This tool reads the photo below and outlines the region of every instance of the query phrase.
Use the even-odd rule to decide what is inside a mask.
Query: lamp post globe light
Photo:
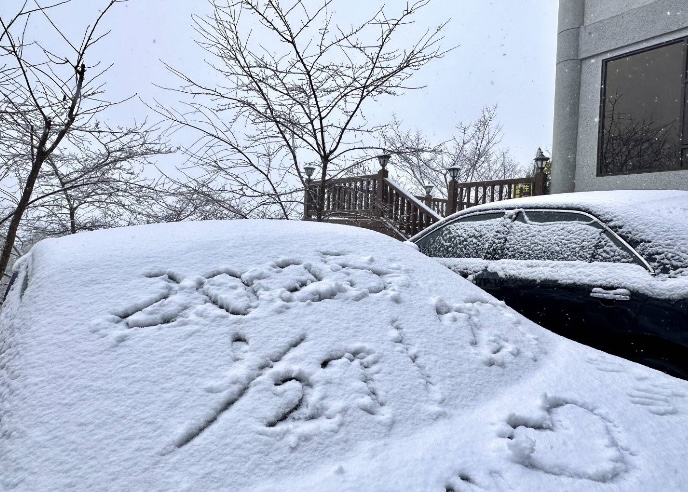
[[[428,184],[424,186],[425,191],[427,196],[431,196],[434,186],[430,184]]]
[[[448,171],[452,181],[456,181],[458,179],[460,172],[460,167],[456,166],[452,166],[447,169],[447,171]]]
[[[385,153],[382,154],[377,156],[378,161],[380,166],[383,170],[387,168],[386,167],[392,155]]]
[[[534,160],[535,165],[535,169],[537,173],[544,173],[546,163],[549,161],[549,158],[543,154],[541,148],[538,148]]]
[[[311,165],[307,165],[303,168],[309,181],[310,181],[315,170],[315,167]]]

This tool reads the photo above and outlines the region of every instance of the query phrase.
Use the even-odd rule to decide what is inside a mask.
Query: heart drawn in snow
[[[506,436],[509,440],[507,444],[512,460],[524,466],[553,475],[592,480],[598,482],[610,482],[628,469],[625,455],[613,434],[611,428],[614,424],[586,405],[560,398],[544,395],[541,411],[530,415],[511,414],[506,422],[513,430]]]

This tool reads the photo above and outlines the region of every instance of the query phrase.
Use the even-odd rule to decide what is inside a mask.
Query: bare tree
[[[402,123],[395,118],[384,134],[385,147],[396,156],[393,171],[396,179],[415,192],[420,192],[426,184],[432,185],[441,195],[446,197],[448,183],[447,168],[455,166],[460,168],[459,181],[466,182],[514,178],[526,176],[527,170],[514,161],[508,150],[499,146],[502,136],[502,126],[498,123],[496,106],[487,106],[482,108],[480,116],[474,121],[467,123],[458,123],[455,128],[456,132],[450,141],[433,143],[417,129],[415,132],[403,129]]]
[[[166,179],[164,193],[160,194],[155,206],[149,209],[146,218],[147,222],[176,222],[194,220],[220,220],[243,219],[248,218],[248,213],[244,211],[238,198],[231,192],[217,185],[213,177],[205,176],[196,177],[183,172],[181,178],[164,175]]]
[[[142,157],[151,152],[151,148],[131,150],[141,143],[141,137],[148,142],[149,134],[143,126],[131,128],[111,128],[97,121],[97,115],[117,103],[104,100],[101,77],[109,67],[100,68],[100,62],[87,58],[95,44],[108,33],[100,34],[100,25],[104,17],[119,0],[107,0],[92,23],[78,34],[66,32],[58,25],[53,14],[72,0],[64,0],[45,6],[34,0],[31,7],[26,0],[12,16],[0,19],[0,191],[2,222],[6,227],[0,262],[0,272],[5,272],[13,251],[22,220],[32,204],[37,205],[42,203],[47,221],[48,199],[64,198],[72,216],[64,232],[77,230],[77,209],[84,205],[77,196],[101,178],[111,180],[117,166],[129,159]],[[77,155],[89,148],[103,149],[100,154]],[[106,184],[101,182],[97,188],[101,197]],[[99,171],[110,173],[108,179],[98,175]]]
[[[21,228],[32,237],[59,236],[78,232],[145,222],[167,192],[160,178],[155,179],[144,175],[145,168],[152,167],[151,157],[172,151],[161,143],[156,132],[142,125],[124,132],[108,133],[98,136],[97,147],[93,147],[92,137],[83,141],[72,137],[70,151],[56,151],[47,158],[37,180],[32,197],[27,206]],[[14,216],[11,212],[0,219],[0,226]],[[8,194],[0,181],[0,188]]]
[[[431,185],[442,192],[447,186],[446,169],[446,155],[447,151],[445,142],[434,143],[418,129],[414,131],[404,129],[401,121],[394,116],[392,123],[383,132],[383,139],[386,150],[395,156],[394,163],[390,170],[395,179],[410,191],[417,193],[424,194],[423,187],[427,185]]]
[[[333,0],[309,1],[299,0],[210,0],[214,12],[207,18],[194,17],[200,44],[210,56],[209,66],[225,81],[221,84],[205,84],[194,76],[171,69],[184,82],[180,92],[188,97],[185,111],[177,111],[157,105],[157,110],[177,126],[192,129],[198,134],[198,140],[187,148],[191,164],[203,167],[206,177],[244,203],[251,216],[291,217],[301,201],[305,179],[301,166],[311,163],[317,164],[322,185],[316,206],[318,220],[322,220],[324,188],[328,179],[348,172],[370,159],[378,127],[368,122],[362,110],[381,96],[397,95],[410,88],[409,78],[427,63],[444,55],[439,46],[443,25],[426,31],[414,41],[404,37],[405,29],[431,0],[419,0],[405,5],[397,15],[390,17],[382,7],[362,22],[348,28],[334,23]]]

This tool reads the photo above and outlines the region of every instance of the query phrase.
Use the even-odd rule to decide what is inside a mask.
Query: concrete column
[[[579,106],[581,82],[581,62],[579,58],[579,39],[580,27],[584,25],[585,0],[559,0],[559,7],[556,76],[553,133],[552,163],[551,178],[551,193],[558,193],[575,191],[575,176],[579,118]]]

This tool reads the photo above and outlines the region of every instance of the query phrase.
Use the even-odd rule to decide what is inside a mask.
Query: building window
[[[605,60],[603,64],[603,69],[598,168],[598,175],[610,175],[672,170],[688,167],[688,102],[686,93],[687,47],[688,37],[640,51]]]

